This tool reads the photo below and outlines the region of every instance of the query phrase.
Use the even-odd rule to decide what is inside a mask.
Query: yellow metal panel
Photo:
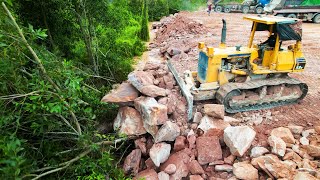
[[[291,51],[280,51],[278,54],[278,59],[277,63],[276,70],[280,71],[287,70],[293,70],[293,68],[295,63],[293,55],[293,52]]]
[[[275,24],[279,22],[293,22],[297,20],[298,19],[278,17],[272,16],[263,16],[259,15],[257,16],[246,16],[242,19],[249,20],[255,22],[266,24]]]
[[[213,82],[217,82],[218,80],[219,69],[221,66],[221,61],[222,57],[220,56],[212,56],[214,57],[209,57],[208,62],[207,74],[206,78],[206,82],[208,83]]]
[[[226,76],[225,71],[220,71],[219,74],[219,82],[220,86],[224,84],[228,83],[228,80]]]
[[[265,50],[264,53],[263,57],[262,66],[266,67],[270,67],[269,66],[271,62],[271,59],[273,51],[274,50]]]
[[[252,31],[251,32],[249,41],[248,46],[248,48],[251,48],[254,37],[255,32],[257,27],[257,24],[258,23],[254,22]]]

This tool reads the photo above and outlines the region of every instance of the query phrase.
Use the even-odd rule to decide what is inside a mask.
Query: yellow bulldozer
[[[198,45],[199,51],[198,68],[197,72],[186,71],[183,78],[180,77],[169,60],[167,65],[175,77],[182,91],[188,102],[188,115],[191,120],[192,114],[193,101],[215,99],[225,106],[225,112],[232,113],[254,110],[266,109],[295,103],[304,98],[308,91],[308,86],[304,83],[287,75],[290,73],[301,72],[305,69],[306,61],[303,55],[301,42],[302,34],[302,22],[297,19],[279,17],[265,16],[257,15],[259,16],[247,16],[243,18],[253,23],[248,44],[246,47],[239,46],[231,47],[226,47],[226,23],[224,19],[221,38],[221,42],[218,48],[207,46],[201,41]],[[257,44],[252,44],[257,31],[268,31],[268,39],[264,42]],[[285,41],[294,43],[285,47],[281,44]]]

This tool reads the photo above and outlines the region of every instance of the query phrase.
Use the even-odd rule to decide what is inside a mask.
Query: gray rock
[[[164,141],[174,141],[180,134],[180,130],[179,126],[178,126],[170,121],[166,121],[161,127],[158,132],[156,136],[155,141],[156,143]]]
[[[171,148],[171,145],[166,143],[161,142],[163,143],[158,143],[154,144],[150,150],[149,155],[153,162],[157,167],[159,167],[161,163],[165,162],[169,157]]]
[[[250,156],[251,158],[255,158],[263,155],[269,152],[269,150],[263,147],[255,147],[251,149],[251,152]]]
[[[286,143],[280,138],[276,136],[271,135],[270,137],[269,135],[268,142],[269,144],[272,148],[272,153],[276,154],[280,156],[284,156],[286,151]]]

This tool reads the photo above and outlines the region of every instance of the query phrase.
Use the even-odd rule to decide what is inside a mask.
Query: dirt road
[[[265,137],[268,133],[268,129],[281,126],[285,126],[292,123],[306,127],[311,127],[314,125],[320,125],[320,51],[320,25],[306,22],[303,22],[303,51],[307,61],[307,65],[306,70],[302,73],[293,74],[292,76],[308,84],[309,88],[309,92],[306,98],[298,104],[275,108],[270,110],[252,111],[250,112],[240,113],[233,115],[239,118],[252,117],[269,117],[260,124],[256,126],[254,126],[259,135],[257,140],[258,142],[265,139]],[[205,11],[200,11],[196,12],[181,12],[179,14],[184,21],[176,23],[173,28],[175,33],[179,32],[186,28],[189,28],[194,31],[189,25],[185,28],[185,24],[190,24],[183,18],[188,18],[199,23],[205,32],[201,33],[193,33],[192,35],[184,33],[174,38],[163,36],[169,40],[158,38],[158,44],[165,46],[168,44],[179,47],[181,49],[186,49],[191,48],[191,51],[184,56],[179,58],[174,64],[180,73],[181,73],[188,69],[196,71],[197,67],[197,44],[199,41],[203,41],[207,44],[216,47],[219,45],[223,17],[227,22],[227,46],[232,46],[239,45],[246,46],[249,38],[251,27],[251,21],[243,20],[244,13],[213,13],[209,17]],[[258,32],[254,42],[258,43],[265,40],[267,37],[267,32]],[[171,36],[170,32],[166,32]]]

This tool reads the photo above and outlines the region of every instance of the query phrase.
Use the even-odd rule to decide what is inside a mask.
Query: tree
[[[148,16],[148,7],[147,0],[143,0],[142,17],[141,25],[140,38],[145,41],[148,41],[150,37],[149,36]]]

